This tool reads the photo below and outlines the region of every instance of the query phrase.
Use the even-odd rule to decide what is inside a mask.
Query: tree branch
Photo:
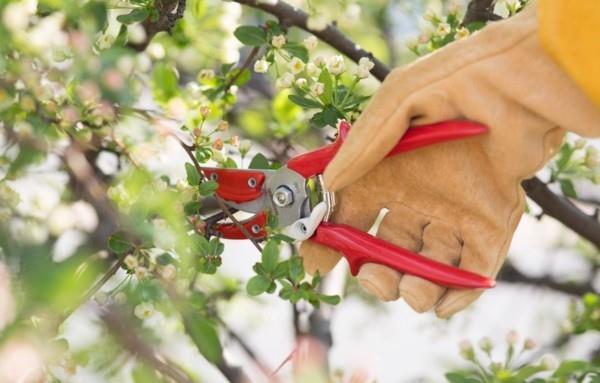
[[[138,51],[143,51],[148,45],[154,36],[158,33],[164,31],[169,33],[177,21],[183,17],[186,6],[186,0],[164,0],[155,2],[159,15],[157,20],[153,21],[149,18],[143,21],[142,25],[146,33],[146,38],[143,42],[137,43],[128,43],[128,46]]]
[[[154,369],[158,371],[179,383],[194,383],[194,380],[180,368],[163,356],[149,346],[132,331],[132,326],[126,318],[113,307],[106,312],[102,313],[101,318],[113,336],[130,354],[139,358]]]
[[[509,262],[506,262],[501,271],[497,279],[499,281],[519,284],[530,285],[539,288],[545,288],[570,295],[581,296],[589,292],[594,292],[595,290],[591,282],[579,283],[560,282],[547,275],[539,277],[534,277],[524,274]]]
[[[371,72],[378,80],[383,81],[390,72],[389,68],[342,34],[335,26],[331,24],[321,31],[311,31],[306,24],[308,14],[280,0],[275,5],[260,3],[256,0],[233,0],[239,3],[264,11],[273,15],[286,25],[297,27],[312,33],[317,37],[324,41],[337,50],[356,62],[362,57],[367,56],[371,58],[375,65]],[[542,181],[535,177],[523,182],[523,186],[528,196],[542,208],[545,213],[556,219],[592,243],[600,249],[600,223],[576,207],[567,198],[553,194]],[[495,0],[471,0],[464,22],[466,24],[476,19],[480,21],[495,20],[499,17],[492,12]]]
[[[309,16],[306,12],[298,9],[283,1],[278,1],[274,4],[270,4],[256,0],[234,0],[235,2],[265,11],[278,18],[281,24],[287,26],[295,26],[313,34],[321,40],[325,42],[357,63],[363,57],[369,57],[375,65],[371,71],[374,76],[381,81],[388,75],[389,69],[371,53],[361,48],[359,45],[345,37],[343,33],[333,24],[329,24],[325,29],[317,31],[309,29],[307,25],[307,21]]]
[[[463,20],[463,25],[467,25],[474,22],[482,22],[500,20],[501,17],[493,13],[496,0],[473,0],[468,4],[467,11]]]

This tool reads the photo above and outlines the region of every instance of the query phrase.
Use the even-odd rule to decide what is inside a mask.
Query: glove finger
[[[412,83],[402,71],[396,69],[388,77],[363,113],[355,123],[348,136],[338,152],[324,172],[324,181],[327,189],[333,191],[339,190],[357,180],[363,176],[377,165],[397,143],[407,130],[411,122],[428,123],[451,119],[457,117],[456,112],[442,91],[424,91],[419,94],[411,94],[416,83]]]
[[[425,227],[423,234],[423,247],[420,252],[423,256],[448,264],[458,264],[462,245],[459,237],[451,225],[445,222],[435,220]],[[400,294],[411,308],[420,313],[430,310],[439,300],[447,288],[433,283],[425,279],[410,275],[404,275],[400,284]]]
[[[299,254],[303,259],[304,269],[308,274],[313,275],[318,271],[321,276],[322,276],[330,272],[333,267],[337,264],[341,257],[340,253],[330,248],[308,240],[301,243],[299,249]]]
[[[496,274],[500,265],[499,256],[492,256],[490,249],[494,249],[493,245],[496,241],[490,239],[488,240],[484,234],[486,231],[482,229],[478,236],[468,236],[469,240],[465,240],[462,250],[459,268],[467,270],[485,276],[492,276]],[[478,298],[484,291],[484,289],[449,289],[436,308],[436,315],[441,318],[447,318],[466,307]],[[505,249],[495,250],[500,253],[506,253]]]
[[[416,251],[421,248],[423,228],[427,223],[425,217],[416,213],[415,211],[399,203],[391,203],[387,205],[390,211],[382,221],[377,237],[412,251]],[[383,301],[391,301],[399,298],[399,287],[402,276],[402,274],[393,269],[378,264],[368,263],[362,266],[357,276],[359,284],[367,291]]]

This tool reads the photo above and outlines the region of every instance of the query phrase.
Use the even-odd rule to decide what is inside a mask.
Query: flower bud
[[[494,345],[492,340],[488,337],[483,337],[479,342],[479,346],[484,352],[488,353],[492,350]]]
[[[216,150],[218,151],[222,150],[224,145],[222,140],[221,138],[217,138],[213,143],[212,147]]]
[[[549,370],[554,370],[558,367],[559,363],[559,362],[555,356],[551,354],[547,354],[542,357],[542,358],[540,362],[540,366],[546,370],[551,371]]]
[[[277,35],[272,38],[271,43],[272,46],[278,49],[282,48],[286,43],[286,37],[283,35]]]
[[[537,342],[534,340],[530,338],[527,338],[524,343],[524,349],[527,350],[532,350],[536,348],[537,346]]]
[[[517,343],[519,339],[519,335],[517,331],[513,330],[512,330],[508,332],[506,336],[506,341],[509,345],[513,346]]]
[[[223,132],[228,130],[229,126],[229,123],[227,121],[223,120],[218,123],[217,128],[218,130]]]
[[[201,106],[200,109],[200,114],[205,118],[209,115],[211,111],[209,106]]]

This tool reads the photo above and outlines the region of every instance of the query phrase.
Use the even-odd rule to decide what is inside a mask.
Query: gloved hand
[[[391,211],[382,221],[378,237],[429,257],[487,276],[495,276],[499,271],[524,208],[524,193],[519,183],[540,169],[556,152],[567,129],[584,136],[600,136],[600,112],[572,81],[541,49],[537,33],[536,3],[511,19],[495,23],[470,37],[456,42],[406,67],[394,70],[387,78],[353,127],[341,149],[324,173],[326,188],[335,192],[338,203],[331,221],[351,225],[366,232],[382,207]],[[362,286],[382,300],[394,300],[402,297],[418,313],[434,308],[437,316],[445,318],[464,308],[481,294],[480,290],[449,290],[417,277],[406,275],[376,264],[365,264],[357,277]],[[480,137],[434,145],[385,159],[385,155],[409,127],[451,119],[469,119],[489,126],[489,133]],[[307,271],[326,273],[338,262],[339,253],[306,240],[300,247]]]

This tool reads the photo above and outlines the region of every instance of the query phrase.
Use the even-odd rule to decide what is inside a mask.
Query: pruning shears
[[[232,211],[252,213],[251,217],[240,222],[244,230],[232,222],[226,222],[226,216],[211,206],[210,200],[204,203],[201,214],[207,225],[206,232],[228,239],[246,239],[249,233],[257,240],[266,239],[268,213],[277,217],[277,227],[282,229],[282,233],[296,240],[311,240],[340,252],[348,262],[352,275],[356,275],[363,264],[372,263],[384,265],[400,272],[420,277],[441,285],[453,288],[492,288],[495,284],[494,280],[431,259],[395,245],[348,225],[332,223],[328,221],[335,208],[335,195],[324,188],[322,177],[323,172],[338,150],[349,133],[350,124],[340,120],[338,136],[333,143],[290,159],[286,165],[276,170],[233,169],[203,167],[204,176],[219,183],[216,193]],[[472,121],[455,120],[409,128],[387,157],[441,142],[468,138],[486,133],[488,128]]]

